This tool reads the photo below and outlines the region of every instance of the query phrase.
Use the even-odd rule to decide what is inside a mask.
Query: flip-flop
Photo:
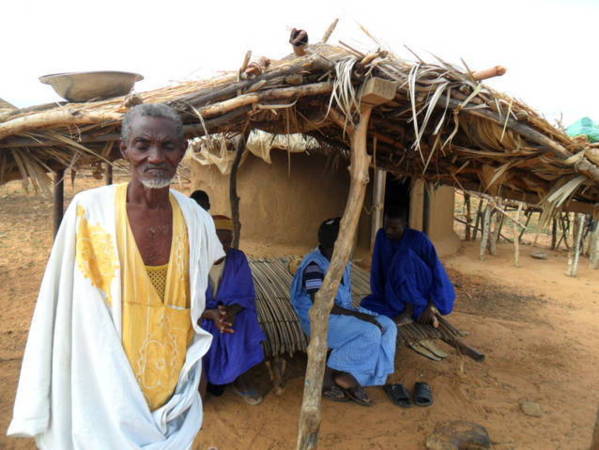
[[[401,384],[388,384],[383,386],[385,392],[394,404],[403,408],[411,408],[412,404],[411,397],[409,391]]]
[[[350,401],[350,399],[343,389],[336,385],[331,386],[331,387],[324,389],[322,393],[323,397],[329,400],[339,402],[346,402]]]
[[[348,389],[344,389],[345,394],[354,402],[362,406],[366,406],[368,407],[372,406],[372,402],[368,396],[365,390],[360,386]]]
[[[418,406],[423,407],[427,407],[433,405],[433,400],[432,389],[430,385],[424,382],[416,382],[414,386],[414,403]]]
[[[251,388],[246,391],[240,391],[235,385],[231,385],[233,391],[238,395],[243,398],[246,403],[253,406],[260,404],[263,400],[263,396],[258,393],[255,389]]]
[[[425,357],[434,361],[441,361],[442,358],[441,358],[436,355],[431,351],[418,343],[408,343],[408,347],[415,351],[417,353]]]
[[[420,345],[425,348],[429,350],[431,352],[436,356],[442,359],[446,358],[450,355],[444,351],[437,347],[433,339],[426,339],[428,340],[424,340],[420,341]]]

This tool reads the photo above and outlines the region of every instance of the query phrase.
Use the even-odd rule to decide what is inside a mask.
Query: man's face
[[[231,247],[232,242],[233,238],[233,232],[229,230],[219,229],[217,229],[216,232],[225,252],[226,253]]]
[[[384,230],[387,237],[392,240],[397,240],[401,239],[405,230],[405,221],[400,218],[393,218],[385,217]]]
[[[186,143],[184,139],[178,139],[175,123],[171,119],[143,116],[139,116],[132,121],[128,142],[121,142],[120,147],[122,155],[131,165],[132,179],[141,183],[146,187],[157,189],[167,187],[174,176],[178,165],[185,153]]]

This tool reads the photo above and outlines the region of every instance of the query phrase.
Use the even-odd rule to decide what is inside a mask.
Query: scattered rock
[[[475,423],[463,421],[451,421],[437,424],[433,433],[428,436],[426,442],[426,448],[430,450],[472,450],[487,449],[491,448],[491,441],[487,431],[483,426]]]
[[[541,251],[537,252],[534,252],[530,254],[531,257],[535,259],[545,260],[549,258],[548,257],[547,254]]]
[[[529,416],[536,417],[540,417],[544,414],[542,409],[538,403],[530,401],[523,401],[521,402],[520,403],[520,407],[523,413]]]

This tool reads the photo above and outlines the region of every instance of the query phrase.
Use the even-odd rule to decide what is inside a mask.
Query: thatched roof
[[[472,73],[439,60],[433,63],[405,61],[384,50],[366,55],[345,45],[340,47],[319,44],[308,47],[308,54],[301,57],[292,55],[259,68],[259,74],[247,76],[243,70],[206,81],[192,81],[131,96],[82,104],[69,103],[47,108],[0,112],[0,183],[23,176],[41,179],[43,173],[57,166],[72,164],[74,159],[86,160],[93,155],[113,161],[122,117],[130,105],[139,101],[168,103],[182,113],[187,137],[199,137],[207,134],[228,137],[250,130],[262,130],[277,134],[301,133],[313,137],[325,151],[347,156],[350,132],[355,121],[360,87],[368,77],[379,77],[396,82],[395,99],[376,108],[371,118],[368,141],[374,164],[400,176],[422,177],[434,184],[446,184],[533,203],[550,202],[554,207],[565,206],[591,211],[599,202],[599,146],[568,136],[520,101],[497,92],[476,80]]]

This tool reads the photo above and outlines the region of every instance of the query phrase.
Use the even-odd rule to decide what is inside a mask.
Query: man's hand
[[[234,327],[236,319],[237,314],[244,310],[244,308],[236,303],[231,305],[219,305],[219,309],[223,312],[225,321],[230,324],[231,327]]]
[[[431,302],[429,304],[426,308],[417,319],[418,323],[425,324],[431,324],[435,328],[439,328],[439,322],[437,318],[438,311]]]
[[[218,305],[217,309],[206,309],[200,318],[205,319],[212,320],[217,328],[221,333],[234,333],[232,326],[233,325],[226,320],[226,314],[224,310],[222,305]]]

